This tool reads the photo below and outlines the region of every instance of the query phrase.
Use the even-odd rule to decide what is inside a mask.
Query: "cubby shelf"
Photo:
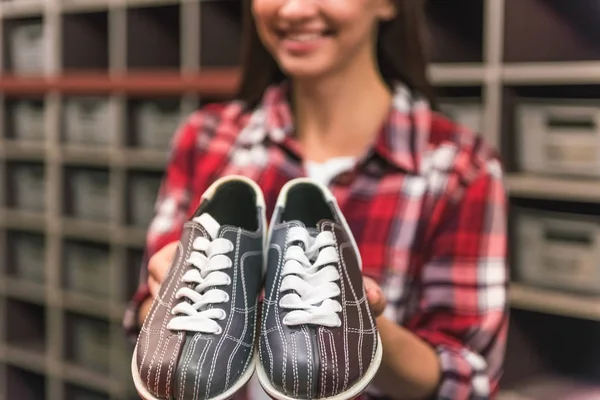
[[[600,202],[600,186],[596,180],[590,179],[572,179],[548,176],[541,176],[530,174],[522,174],[517,173],[508,175],[506,181],[508,192],[514,196],[543,199],[566,200],[586,202]]]
[[[570,317],[582,318],[600,322],[600,296],[587,296],[568,294],[554,290],[535,288],[521,284],[513,283],[510,289],[510,297],[511,305],[515,308],[526,310],[550,313]]]

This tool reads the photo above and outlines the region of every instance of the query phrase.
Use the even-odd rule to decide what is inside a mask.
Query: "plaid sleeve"
[[[433,346],[438,353],[442,371],[442,378],[435,399],[442,400],[479,400],[495,398],[502,370],[508,320],[506,311],[508,272],[506,257],[506,199],[500,164],[497,160],[489,160],[486,168],[479,168],[480,173],[465,189],[459,201],[449,200],[441,217],[430,242],[430,254],[421,271],[422,287],[419,310],[406,326]]]
[[[132,341],[136,340],[139,333],[138,318],[139,309],[142,304],[150,295],[147,283],[148,273],[148,262],[152,255],[169,243],[179,239],[189,209],[192,193],[191,186],[193,178],[194,163],[198,156],[198,132],[202,131],[204,116],[197,112],[189,118],[177,131],[173,138],[168,161],[155,205],[155,215],[150,224],[147,232],[144,258],[140,270],[138,289],[129,303],[124,315],[123,324],[127,335]]]

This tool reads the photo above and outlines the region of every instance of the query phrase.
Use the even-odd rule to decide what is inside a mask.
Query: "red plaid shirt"
[[[497,390],[502,368],[507,329],[506,200],[500,163],[481,138],[430,109],[424,100],[415,98],[403,86],[398,86],[388,118],[373,145],[351,170],[335,177],[330,185],[357,241],[363,259],[364,273],[378,280],[387,298],[388,304],[385,315],[411,331],[436,349],[443,371],[443,378],[435,399],[453,400],[493,398]],[[169,162],[157,203],[156,214],[147,234],[146,260],[166,244],[178,240],[184,223],[194,211],[202,194],[215,179],[226,174],[243,174],[255,180],[264,191],[268,213],[272,210],[281,187],[290,179],[305,175],[300,148],[293,136],[293,120],[286,98],[286,84],[269,88],[258,108],[246,111],[240,102],[206,106],[191,116],[175,135]],[[140,303],[149,296],[146,280],[147,268],[143,264],[139,288],[125,317],[125,327],[134,338],[137,333],[136,314]],[[374,387],[367,396],[379,397]]]

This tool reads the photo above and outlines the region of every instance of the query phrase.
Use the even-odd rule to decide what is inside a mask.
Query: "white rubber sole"
[[[226,400],[232,397],[246,385],[253,375],[258,361],[258,355],[256,351],[253,356],[250,364],[244,373],[232,387],[223,393],[215,397],[205,400]],[[137,347],[133,354],[131,366],[133,381],[137,391],[140,397],[145,400],[161,400],[149,392],[140,376],[137,365],[136,359]]]
[[[318,399],[321,400],[349,400],[358,397],[367,387],[373,379],[381,364],[382,356],[382,348],[381,339],[378,333],[378,343],[376,352],[373,360],[363,377],[352,386],[345,391],[334,396]],[[258,380],[264,390],[271,398],[279,400],[298,400],[297,398],[286,395],[274,388],[267,373],[260,362],[257,362],[256,369]]]

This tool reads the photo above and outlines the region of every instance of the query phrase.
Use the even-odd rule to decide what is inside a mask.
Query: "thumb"
[[[382,290],[376,282],[370,278],[364,276],[364,284],[368,302],[372,311],[376,317],[380,316],[383,312],[386,306],[386,300]]]

